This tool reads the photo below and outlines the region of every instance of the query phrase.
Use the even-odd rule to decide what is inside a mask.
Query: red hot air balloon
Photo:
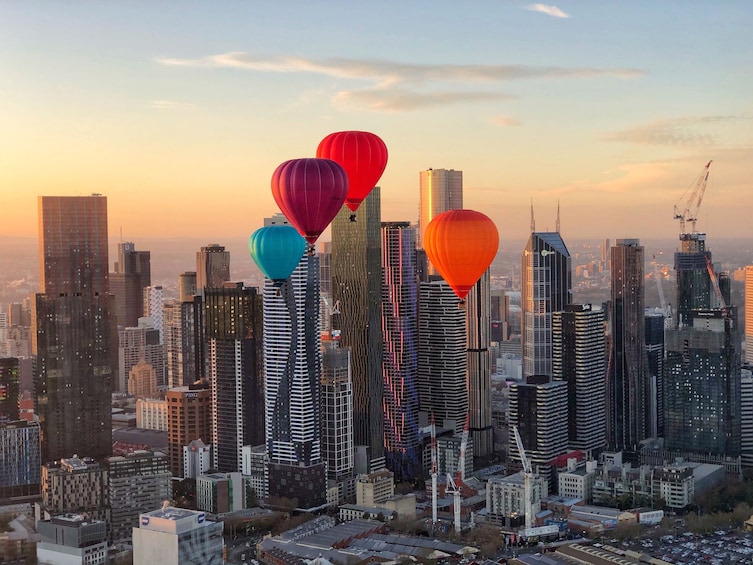
[[[459,209],[447,211],[434,217],[426,228],[424,246],[427,255],[432,264],[451,287],[459,298],[463,300],[494,259],[498,250],[499,238],[497,229],[493,221],[484,214],[476,211]]]
[[[383,140],[373,133],[360,131],[343,131],[330,134],[319,143],[317,150],[317,157],[329,159],[336,161],[347,171],[349,182],[348,194],[345,203],[354,213],[361,203],[378,182],[386,166],[388,155],[387,148]]]
[[[312,246],[341,208],[348,192],[348,179],[345,170],[336,162],[328,159],[312,158],[305,158],[286,161],[277,167],[271,179],[272,194],[281,211]]]

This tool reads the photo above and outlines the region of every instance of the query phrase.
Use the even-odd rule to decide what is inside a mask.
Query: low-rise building
[[[249,507],[253,497],[253,491],[250,479],[237,472],[217,473],[199,476],[196,480],[197,504],[198,509],[214,514],[222,514],[241,510]]]
[[[106,523],[99,520],[90,520],[82,515],[68,513],[37,522],[37,529],[43,539],[37,543],[36,557],[39,563],[54,565],[97,565],[107,563],[108,549],[106,538]]]
[[[356,484],[356,504],[367,506],[375,506],[385,501],[394,495],[394,476],[389,470],[384,470],[376,473],[359,475]]]
[[[524,524],[526,508],[525,499],[525,487],[526,479],[523,471],[504,477],[490,477],[486,487],[486,517],[489,522],[510,527],[514,527]],[[548,482],[545,477],[534,475],[530,480],[532,507],[532,518],[541,511],[541,500],[548,496]]]

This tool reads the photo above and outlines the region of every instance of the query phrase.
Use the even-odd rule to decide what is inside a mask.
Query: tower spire
[[[556,226],[556,232],[559,233],[560,231],[560,202],[558,198],[557,207]]]
[[[531,199],[531,233],[534,233],[535,231],[535,225],[534,212],[532,198]]]

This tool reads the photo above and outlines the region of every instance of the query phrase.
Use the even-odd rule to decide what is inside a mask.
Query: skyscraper
[[[20,392],[19,383],[19,359],[15,357],[7,357],[5,358],[0,358],[0,423],[18,420],[20,416],[19,405],[19,396]]]
[[[741,387],[740,360],[734,317],[726,309],[692,310],[692,323],[666,333],[665,394],[665,447],[670,450],[735,457],[741,454],[740,436],[741,416],[740,391]]]
[[[440,425],[447,425],[448,420],[457,435],[462,431],[468,409],[468,390],[466,384],[466,330],[465,311],[457,306],[457,297],[447,283],[437,276],[432,280],[420,283],[419,288],[418,374],[420,409],[428,415],[433,413],[436,422]]]
[[[644,299],[644,249],[637,239],[618,239],[611,251],[611,294],[609,320],[611,331],[610,355],[607,374],[607,435],[608,445],[615,450],[637,451],[640,442],[648,436],[648,371],[645,338]]]
[[[340,313],[333,318],[333,331],[340,330],[340,346],[351,348],[351,366],[353,386],[354,434],[355,445],[367,446],[369,450],[370,470],[375,471],[384,467],[384,426],[382,404],[383,395],[381,313],[381,231],[380,188],[376,186],[360,205],[356,222],[350,220],[351,212],[344,206],[332,222],[332,255],[331,264],[333,304],[337,305]]]
[[[449,210],[462,209],[463,205],[463,180],[462,171],[450,169],[430,169],[420,172],[420,195],[419,228],[420,232],[418,246],[423,249],[424,236],[426,228],[432,219],[439,214]]]
[[[107,219],[107,198],[97,194],[86,197],[39,197],[41,293],[36,295],[33,318],[34,326],[33,337],[35,408],[40,420],[44,461],[59,459],[77,453],[86,453],[96,457],[108,456],[112,450],[111,411],[110,404],[113,378],[117,376],[117,336],[115,319],[112,313],[112,297],[109,293]]]
[[[418,415],[417,350],[418,310],[415,233],[408,222],[390,222],[382,224],[382,315],[383,355],[382,370],[384,382],[384,418],[386,463],[397,481],[412,481],[422,473]]]
[[[212,393],[208,383],[198,383],[187,386],[182,386],[170,389],[166,393],[168,412],[168,435],[170,464],[173,477],[185,477],[183,448],[195,440],[202,440],[206,443],[211,441],[212,435]]]
[[[692,325],[691,311],[695,309],[707,309],[712,307],[711,300],[712,289],[708,269],[711,259],[711,252],[706,250],[706,233],[680,233],[680,251],[675,252],[675,264],[677,291],[677,303],[675,319],[675,325]]]
[[[263,326],[266,428],[266,442],[269,459],[269,496],[296,499],[299,507],[308,508],[318,507],[326,502],[326,465],[321,452],[321,412],[320,392],[322,361],[319,316],[319,264],[317,255],[307,253],[301,260],[289,278],[279,288],[266,279],[263,298]]]
[[[150,251],[136,251],[134,242],[119,242],[118,247],[118,258],[114,266],[114,272],[110,274],[110,289],[114,297],[114,311],[119,327],[135,327],[138,322],[138,318],[144,316],[144,289],[151,285]]]
[[[338,485],[338,501],[352,501],[355,496],[353,427],[353,400],[350,367],[350,350],[342,348],[325,348],[323,354],[323,365],[321,389],[322,417],[322,436],[321,441],[322,457],[327,461],[327,471],[328,485]]]
[[[468,399],[469,430],[472,441],[474,460],[482,462],[494,453],[491,394],[491,365],[489,352],[491,327],[490,270],[487,269],[468,294],[466,300],[466,363]]]
[[[648,431],[650,437],[665,437],[664,422],[664,411],[663,374],[664,370],[665,318],[664,314],[660,312],[647,311],[645,315],[645,333],[649,388],[649,410]]]
[[[745,288],[744,292],[745,308],[745,360],[748,365],[753,365],[753,265],[749,265],[745,267]]]
[[[243,283],[226,282],[221,288],[205,287],[205,332],[207,343],[207,356],[212,393],[213,423],[213,437],[215,468],[222,472],[240,472],[242,465],[242,446],[247,445],[257,445],[264,442],[264,407],[262,301],[255,288],[244,287]]]
[[[570,253],[558,232],[533,232],[523,252],[521,264],[521,310],[523,373],[524,377],[534,375],[552,375],[552,313],[563,310],[572,301],[572,282]]]
[[[218,288],[222,286],[224,282],[230,281],[230,255],[228,251],[225,251],[225,247],[218,244],[209,244],[196,253],[196,282],[197,292],[201,293],[204,288]]]
[[[567,382],[568,389],[567,398],[569,448],[594,453],[604,448],[606,443],[605,398],[605,371],[606,365],[605,350],[604,313],[599,309],[592,308],[589,303],[585,305],[566,305],[564,311],[554,313],[552,319],[553,349],[553,380]]]
[[[143,361],[149,364],[154,369],[157,387],[163,384],[164,376],[164,349],[160,341],[159,329],[153,327],[151,318],[143,318],[138,319],[138,327],[131,327],[119,328],[119,369],[120,381],[118,389],[134,394],[128,387],[131,369],[139,363]]]

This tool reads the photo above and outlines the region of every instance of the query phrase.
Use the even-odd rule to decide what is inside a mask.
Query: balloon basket
[[[463,311],[466,307],[466,303],[465,299],[460,299],[457,305],[458,310],[459,309],[463,309]]]
[[[350,222],[356,222],[356,214],[351,214],[350,217]]]

